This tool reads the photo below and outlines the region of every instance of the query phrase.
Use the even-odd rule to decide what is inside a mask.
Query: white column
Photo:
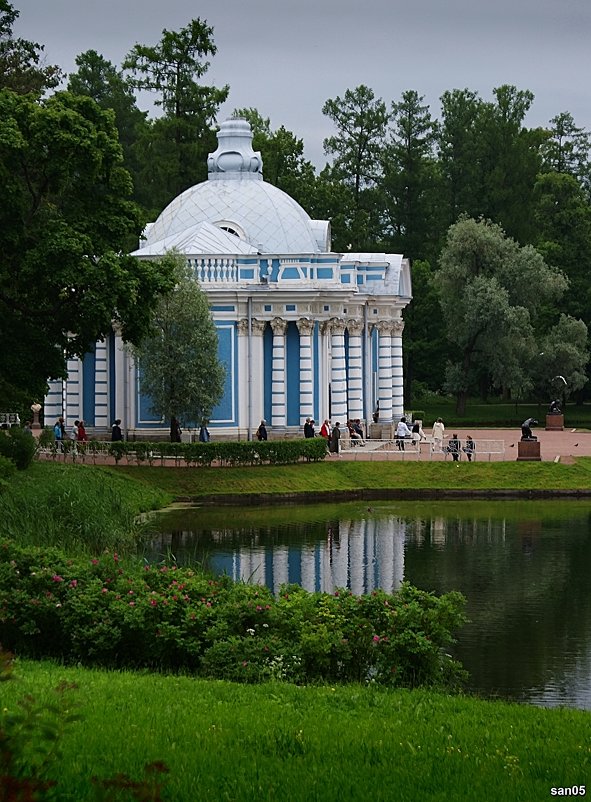
[[[349,342],[348,365],[349,369],[348,386],[348,417],[353,420],[363,418],[363,384],[362,379],[363,375],[362,356],[362,340],[363,322],[359,320],[350,320],[346,323],[349,334]]]
[[[253,425],[253,421],[249,421],[249,393],[247,389],[248,383],[253,377],[249,374],[251,370],[251,366],[249,357],[248,320],[245,318],[237,321],[236,325],[238,337],[238,384],[243,390],[238,395],[238,427],[243,430]]]
[[[271,423],[273,427],[285,428],[287,424],[286,393],[286,339],[287,321],[277,317],[270,322],[273,333],[272,381],[272,418]]]
[[[302,318],[297,321],[297,326],[300,336],[300,421],[302,426],[307,417],[314,418],[313,374],[312,347],[312,337],[314,330],[314,322],[308,318]]]
[[[392,339],[391,343],[392,353],[392,413],[395,420],[399,419],[404,413],[403,363],[402,340],[402,335],[404,327],[404,321],[400,319],[393,322],[392,329]]]
[[[82,361],[77,357],[67,359],[67,368],[68,376],[66,384],[65,415],[65,423],[68,429],[68,435],[74,421],[82,417]]]
[[[250,426],[253,432],[257,429],[261,419],[264,417],[264,341],[263,337],[267,322],[252,318],[251,324],[252,337],[251,346],[252,349],[251,354],[252,362],[251,366],[252,374],[251,378],[252,384],[252,392],[251,399],[252,405]]]
[[[379,422],[392,423],[392,355],[391,357],[392,324],[387,321],[381,321],[375,325],[378,332],[378,388]]]
[[[347,419],[347,385],[345,355],[344,335],[345,325],[343,321],[334,318],[329,321],[331,334],[331,417],[334,422],[339,421],[343,424]]]
[[[52,380],[48,382],[49,389],[47,394],[44,399],[44,408],[43,413],[45,426],[53,426],[57,418],[63,415],[64,411],[63,406],[63,390],[64,380]]]
[[[115,371],[117,380],[116,386],[119,387],[123,374],[119,366],[123,364],[122,340],[119,334],[113,333],[109,336],[116,337],[115,360],[115,366],[109,366],[108,353],[108,340],[97,342],[95,348],[95,373],[94,406],[95,429],[106,429],[112,421],[109,421],[109,377],[110,371]]]

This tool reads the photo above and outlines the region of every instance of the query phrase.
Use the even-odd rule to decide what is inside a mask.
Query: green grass
[[[112,470],[180,498],[196,499],[231,494],[244,495],[253,494],[271,498],[277,494],[294,494],[303,502],[313,500],[314,495],[338,492],[342,494],[360,489],[383,490],[549,490],[591,490],[591,458],[579,458],[571,465],[542,462],[535,463],[515,462],[468,463],[438,462],[376,462],[332,461],[284,466],[259,466],[255,467],[178,469],[123,466]]]
[[[70,695],[80,703],[81,720],[69,726],[63,740],[63,755],[52,774],[60,782],[60,802],[93,800],[89,777],[112,777],[119,771],[139,780],[145,763],[162,759],[170,769],[163,798],[177,802],[199,802],[203,800],[285,800],[290,802],[391,800],[398,802],[450,802],[472,800],[483,802],[528,802],[550,798],[551,787],[588,783],[591,767],[591,716],[586,712],[561,709],[550,710],[421,691],[391,691],[369,687],[300,687],[277,684],[244,687],[221,682],[205,682],[186,677],[67,669],[48,663],[22,662],[17,669],[18,681],[2,684],[2,708],[14,709],[16,697],[30,691],[39,701],[51,699],[51,691],[62,679],[80,686]]]
[[[75,552],[84,551],[95,553],[107,548],[122,548],[132,543],[137,532],[137,518],[140,513],[163,506],[172,498],[158,487],[140,483],[129,477],[98,467],[44,462],[36,462],[27,470],[18,472],[0,492],[0,537],[11,538],[22,544],[57,546]]]
[[[447,427],[455,426],[462,427],[493,427],[519,428],[523,420],[531,416],[543,422],[548,408],[548,402],[540,403],[531,403],[499,402],[495,399],[489,402],[483,402],[479,399],[469,399],[464,416],[459,416],[455,410],[455,400],[449,397],[435,398],[431,400],[422,402],[418,401],[406,406],[408,411],[421,410],[425,412],[423,426],[430,426],[438,417],[442,417]],[[579,405],[570,402],[564,409],[565,421],[570,428],[591,428],[591,404]]]

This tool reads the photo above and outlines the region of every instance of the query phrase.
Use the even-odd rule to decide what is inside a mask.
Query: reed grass
[[[70,725],[63,740],[63,754],[52,773],[59,782],[59,800],[82,802],[93,799],[90,776],[111,777],[121,772],[135,779],[142,777],[145,763],[163,760],[169,768],[162,799],[186,802],[205,800],[285,800],[291,802],[377,800],[407,802],[530,802],[551,797],[551,788],[586,784],[591,766],[591,716],[584,711],[538,708],[421,691],[395,691],[357,686],[296,687],[278,683],[244,687],[222,682],[199,681],[188,677],[66,669],[53,664],[21,661],[17,666],[17,681],[2,684],[2,708],[12,709],[21,694],[31,693],[39,700],[50,700],[52,689],[62,681],[79,685],[70,698],[78,703],[81,720]]]
[[[140,529],[138,519],[139,513],[166,505],[172,498],[159,488],[140,483],[129,477],[91,466],[36,462],[26,471],[18,472],[0,492],[0,537],[13,539],[23,545],[56,546],[73,553],[85,552],[95,554],[107,548],[123,550],[133,545]]]

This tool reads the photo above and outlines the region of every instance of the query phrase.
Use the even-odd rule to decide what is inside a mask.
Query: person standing
[[[447,452],[452,455],[453,461],[459,461],[461,455],[460,450],[460,442],[456,433],[454,433],[449,441],[447,448]]]
[[[114,442],[123,441],[123,436],[122,431],[120,426],[121,422],[121,419],[116,419],[112,426],[111,437],[111,441]]]
[[[170,434],[170,441],[180,443],[181,441],[181,436],[182,432],[179,421],[176,417],[171,417]]]
[[[475,448],[475,444],[472,436],[468,435],[467,434],[465,446],[463,447],[463,451],[466,453],[468,461],[472,461],[472,457],[474,456]]]
[[[340,456],[340,439],[341,435],[340,428],[340,422],[336,421],[334,426],[330,434],[329,447],[330,452]]]
[[[420,444],[423,439],[425,439],[425,435],[422,429],[420,420],[415,420],[411,432],[411,439],[418,452],[420,449]]]
[[[88,442],[88,437],[86,432],[85,425],[83,420],[81,420],[78,425],[77,440],[79,442]]]
[[[57,447],[61,450],[63,450],[64,429],[64,425],[63,418],[59,417],[54,425],[53,430],[55,440]]]
[[[323,437],[327,440],[327,444],[330,439],[331,435],[331,430],[332,432],[330,421],[327,419],[325,419],[321,427],[320,433],[322,437]]]
[[[207,421],[203,421],[200,427],[199,434],[199,442],[210,442],[210,434],[207,427]]]
[[[262,419],[256,433],[256,436],[259,441],[267,441],[268,438],[268,434],[266,426],[266,420]]]
[[[396,445],[399,450],[404,451],[405,449],[405,439],[410,438],[412,433],[408,426],[406,422],[406,418],[407,417],[403,416],[397,425],[396,432]]]
[[[433,443],[433,450],[436,451],[436,450],[441,451],[442,449],[443,441],[445,433],[445,428],[442,420],[439,416],[433,425],[432,433]]]
[[[314,421],[308,417],[305,422],[303,427],[304,433],[304,437],[308,439],[314,437]]]

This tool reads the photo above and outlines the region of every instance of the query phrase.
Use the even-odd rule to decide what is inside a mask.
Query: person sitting
[[[458,438],[457,434],[454,433],[452,437],[449,441],[446,450],[447,453],[451,454],[454,461],[459,461],[461,455],[460,448],[460,442]]]
[[[365,437],[362,425],[360,419],[355,419],[353,422],[353,428],[356,434],[360,437],[361,441],[361,445],[365,446]]]
[[[362,445],[364,444],[360,435],[355,431],[353,423],[349,418],[346,423],[346,424],[352,447]]]

